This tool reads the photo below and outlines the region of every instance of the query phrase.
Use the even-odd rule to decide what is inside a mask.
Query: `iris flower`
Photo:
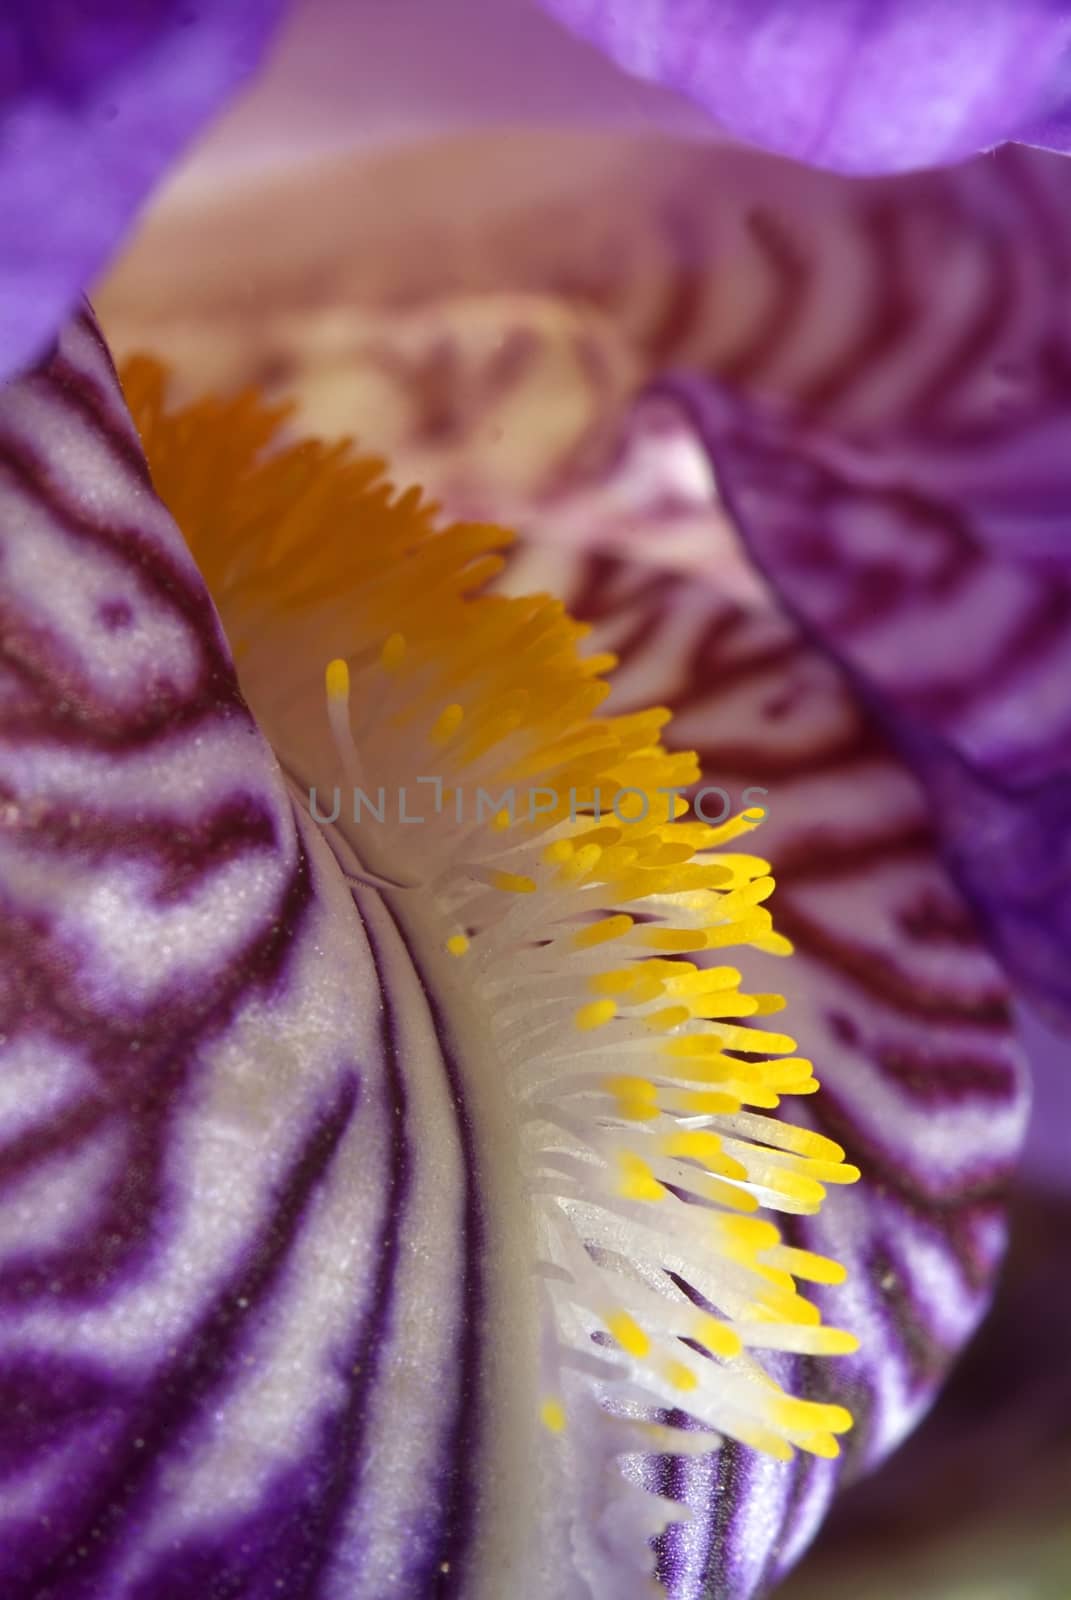
[[[671,1596],[748,1600],[784,1577],[842,1484],[874,1467],[919,1419],[988,1304],[1005,1239],[1004,1196],[1026,1117],[1012,982],[1059,1021],[1067,1012],[1061,552],[1066,264],[1062,163],[1016,151],[945,173],[858,185],[734,151],[653,142],[459,141],[386,159],[178,196],[99,299],[116,347],[155,349],[115,367],[89,310],[56,322],[182,141],[253,63],[275,16],[251,3],[208,18],[178,7],[116,8],[94,26],[8,25],[12,104],[2,172],[27,221],[4,284],[3,503],[5,1130],[3,1593],[30,1595]],[[1059,7],[1008,33],[1004,7],[983,8],[971,96],[924,83],[935,118],[877,115],[880,85],[830,101],[829,36],[721,7],[722,76],[662,27],[700,14],[665,5],[641,37],[593,6],[570,18],[632,68],[663,76],[747,135],[717,85],[759,83],[775,41],[797,67],[785,108],[824,105],[768,142],[855,171],[952,156],[1009,138],[1059,137]],[[868,42],[932,46],[906,7],[857,45],[850,85],[868,85]],[[1022,67],[1019,101],[992,90],[1007,47]],[[82,174],[61,206],[47,179]]]

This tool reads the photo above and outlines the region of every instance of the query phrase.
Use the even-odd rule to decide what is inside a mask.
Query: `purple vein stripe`
[[[10,1541],[3,1558],[10,1600],[82,1600],[100,1594],[100,1580],[126,1540],[137,1537],[137,1517],[141,1503],[152,1492],[162,1450],[208,1406],[216,1390],[227,1382],[248,1324],[277,1283],[294,1240],[305,1219],[311,1195],[326,1174],[355,1111],[358,1097],[358,1075],[352,1071],[344,1080],[334,1102],[319,1117],[281,1189],[271,1215],[234,1279],[221,1290],[203,1318],[137,1405],[107,1461],[99,1463],[89,1493],[80,1505],[66,1505],[63,1526],[52,1526],[44,1536],[38,1525]]]
[[[479,1168],[475,1136],[466,1103],[462,1070],[448,1024],[402,925],[392,913],[393,923],[423,990],[454,1107],[464,1169],[463,1262],[460,1275],[461,1329],[456,1357],[457,1395],[454,1416],[444,1444],[444,1460],[436,1502],[438,1533],[433,1545],[429,1541],[420,1564],[411,1568],[406,1592],[436,1600],[459,1600],[467,1591],[467,1579],[477,1516],[476,1476],[481,1438],[480,1376],[483,1353],[485,1306],[483,1275],[485,1225],[478,1176]]]
[[[171,519],[153,496],[109,361],[91,324],[78,319],[40,370],[0,394],[0,1183],[0,1398],[13,1397],[0,1426],[0,1592],[6,1600],[172,1600],[200,1595],[319,1600],[378,1558],[379,1495],[416,1528],[430,1520],[422,1495],[382,1474],[383,1427],[369,1440],[385,1365],[407,1337],[397,1292],[414,1162],[397,1014],[382,963],[319,841],[304,842],[280,769],[246,709],[211,601]],[[456,1536],[434,1507],[436,1551]],[[428,1424],[454,1450],[458,1422]]]

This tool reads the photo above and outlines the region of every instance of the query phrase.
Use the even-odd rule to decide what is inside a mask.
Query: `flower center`
[[[227,624],[245,686],[302,803],[324,827],[345,871],[379,890],[450,1030],[472,1104],[479,1163],[494,1171],[492,1219],[536,1316],[530,1403],[554,1435],[591,1399],[645,1431],[633,1448],[688,1448],[685,1430],[651,1431],[666,1410],[686,1414],[706,1449],[722,1433],[783,1458],[797,1448],[832,1456],[851,1418],[843,1408],[791,1397],[763,1363],[770,1350],[823,1356],[854,1351],[854,1337],[826,1324],[798,1284],[840,1282],[838,1264],[784,1244],[770,1214],[816,1212],[829,1185],[857,1178],[838,1144],[776,1115],[782,1097],[809,1094],[819,1086],[791,1037],[763,1026],[782,998],[746,994],[728,948],[789,954],[764,905],[774,885],[765,862],[733,847],[761,818],[750,812],[717,827],[689,817],[684,792],[699,777],[695,757],[666,752],[658,735],[669,714],[600,715],[611,657],[583,654],[585,630],[547,596],[512,598],[487,592],[508,536],[484,525],[443,526],[415,490],[397,497],[384,483],[381,464],[315,443],[278,443],[283,414],[248,396],[166,412],[162,371],[138,360],[124,376],[158,491],[185,531]]]

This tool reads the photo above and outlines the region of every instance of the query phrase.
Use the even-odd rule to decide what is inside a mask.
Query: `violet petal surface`
[[[0,278],[0,374],[9,374],[37,356],[120,241],[149,192],[200,129],[229,99],[256,65],[281,10],[282,0],[228,0],[228,4],[191,6],[180,0],[109,0],[71,6],[60,0],[35,0],[33,5],[8,6],[0,23],[0,193],[8,222]]]
[[[952,163],[1011,140],[1068,148],[1068,78],[1071,47],[1071,7],[1057,0],[745,0],[651,0],[643,5],[606,0],[541,0],[546,9],[634,74],[682,92],[704,107],[733,138],[772,152],[849,174],[875,174]]]

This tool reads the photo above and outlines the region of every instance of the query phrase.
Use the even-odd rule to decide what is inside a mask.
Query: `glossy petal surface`
[[[1012,139],[1066,148],[1071,9],[1059,0],[750,0],[655,0],[623,5],[613,0],[541,0],[547,9],[630,71],[689,95],[736,139],[806,162],[852,174],[891,172],[957,161]]]
[[[256,64],[280,9],[280,0],[229,0],[226,5],[189,6],[176,0],[92,0],[72,7],[60,0],[35,0],[35,4],[6,6],[0,25],[0,195],[10,224],[0,274],[0,375],[6,375],[38,355],[90,280],[101,270],[151,189],[202,126],[237,89]]]

